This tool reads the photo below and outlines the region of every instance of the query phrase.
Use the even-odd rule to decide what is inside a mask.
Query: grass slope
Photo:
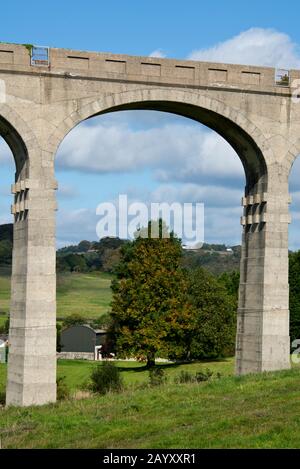
[[[64,318],[73,313],[78,313],[89,319],[96,318],[107,312],[110,308],[111,294],[110,287],[112,276],[105,273],[93,272],[91,273],[73,273],[59,274],[57,278],[57,316],[59,319]],[[10,276],[0,270],[0,312],[9,313],[10,293]]]
[[[57,282],[57,318],[63,318],[74,313],[78,313],[88,318],[96,318],[107,312],[110,308],[111,296],[110,283],[111,285],[112,276],[108,274],[99,272],[85,273],[59,274]]]
[[[240,377],[226,376],[203,384],[173,384],[170,377],[169,384],[155,388],[144,387],[138,389],[130,386],[121,394],[113,394],[81,400],[65,402],[38,408],[11,408],[0,411],[0,433],[3,448],[252,448],[288,448],[299,447],[300,435],[300,369],[296,368],[288,371]],[[220,369],[223,363],[210,364],[210,369]],[[225,368],[232,366],[232,362],[225,361]],[[207,366],[207,364],[194,364],[190,366]]]

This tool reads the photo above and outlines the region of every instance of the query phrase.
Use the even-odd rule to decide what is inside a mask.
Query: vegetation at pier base
[[[105,395],[64,400],[55,404],[38,407],[0,409],[0,435],[3,448],[190,448],[294,448],[299,446],[300,432],[300,404],[299,397],[300,379],[299,366],[292,370],[239,377],[233,376],[233,359],[221,361],[215,361],[177,365],[167,364],[158,365],[166,371],[167,381],[159,386],[150,386],[148,373],[145,367],[137,363],[118,363],[124,381],[125,389],[120,393],[109,393]],[[66,376],[65,380],[72,392],[80,387],[95,365],[91,362],[58,361],[58,375]],[[197,371],[205,373],[207,368],[215,373],[209,380],[200,382],[191,381],[180,383],[179,378],[183,369],[195,376]],[[0,364],[0,393],[3,381],[5,366]],[[216,376],[219,371],[221,377]]]

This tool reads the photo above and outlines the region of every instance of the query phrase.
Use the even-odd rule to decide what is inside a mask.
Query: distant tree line
[[[4,225],[0,225],[0,265],[4,264],[5,265],[10,265],[12,261],[12,257],[13,237],[13,225],[11,224],[6,224]]]
[[[121,258],[121,248],[126,241],[118,238],[112,238],[108,237],[97,241],[90,241],[84,240],[77,244],[62,248],[57,251],[57,272],[79,272],[100,271],[113,273]],[[232,247],[232,254],[226,255],[226,246],[223,244],[210,244],[204,243],[202,249],[194,251],[184,250],[181,260],[183,267],[187,269],[195,269],[198,267],[204,267],[216,275],[229,271],[238,270],[240,261],[240,246],[236,246]],[[0,264],[11,265],[13,236],[13,224],[0,225]]]

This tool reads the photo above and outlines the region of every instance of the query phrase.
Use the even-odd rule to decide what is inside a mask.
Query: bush
[[[78,325],[82,325],[86,323],[86,319],[81,315],[77,313],[74,313],[68,316],[64,319],[62,328],[65,329],[72,326]]]
[[[57,400],[61,401],[62,400],[66,400],[70,398],[70,391],[66,383],[66,377],[64,376],[60,376],[62,377],[58,377],[56,382],[57,384]]]
[[[196,373],[195,377],[195,381],[198,382],[208,381],[213,375],[213,372],[211,370],[207,369],[205,370],[207,371],[201,372],[201,371]]]
[[[153,386],[158,386],[164,384],[166,381],[166,379],[164,371],[161,367],[154,367],[149,370],[149,375],[150,385]]]
[[[0,392],[0,406],[5,406],[6,402],[6,392],[7,391],[3,390],[1,391]]]
[[[189,372],[184,370],[182,371],[181,372],[179,376],[175,377],[175,383],[181,383],[179,384],[188,383],[197,383],[207,381],[213,376],[213,372],[211,370],[207,369],[204,371],[200,371],[195,373],[195,375],[194,375]],[[219,372],[217,375],[218,379],[220,377]]]
[[[9,332],[9,326],[10,322],[9,318],[7,318],[2,326],[0,326],[0,334],[8,334]]]
[[[110,391],[118,392],[122,390],[123,386],[123,381],[119,370],[114,363],[105,361],[104,360],[103,364],[98,364],[93,370],[91,374],[91,388],[93,392],[101,394],[105,394]]]
[[[190,383],[195,381],[195,379],[193,375],[190,372],[182,370],[179,376],[177,377],[175,377],[175,383],[181,383],[179,384],[186,383]]]

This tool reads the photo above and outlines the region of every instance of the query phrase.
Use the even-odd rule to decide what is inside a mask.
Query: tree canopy
[[[112,311],[113,326],[117,342],[117,349],[120,356],[133,355],[140,359],[145,358],[149,367],[154,364],[155,357],[159,353],[163,355],[170,355],[174,346],[172,338],[178,329],[189,327],[190,312],[183,300],[186,294],[187,288],[186,277],[180,266],[180,262],[182,253],[180,240],[171,232],[169,238],[163,238],[161,231],[158,238],[147,238],[139,236],[135,240],[124,245],[121,251],[121,259],[117,271],[117,278],[112,285],[113,292]],[[151,230],[151,221],[147,227]]]
[[[142,229],[143,237],[139,237],[123,246],[121,253],[121,261],[117,269],[117,278],[113,283],[112,321],[117,347],[117,351],[120,356],[134,356],[141,359],[147,359],[148,366],[153,365],[156,356],[160,355],[174,359],[184,359],[214,357],[231,353],[234,349],[236,309],[236,292],[231,293],[224,284],[225,278],[221,281],[208,272],[201,268],[191,271],[184,270],[181,266],[182,251],[181,241],[171,232],[169,238],[161,237],[156,238],[145,237],[145,229]],[[150,221],[148,229],[152,228]],[[233,283],[237,283],[235,277]]]

